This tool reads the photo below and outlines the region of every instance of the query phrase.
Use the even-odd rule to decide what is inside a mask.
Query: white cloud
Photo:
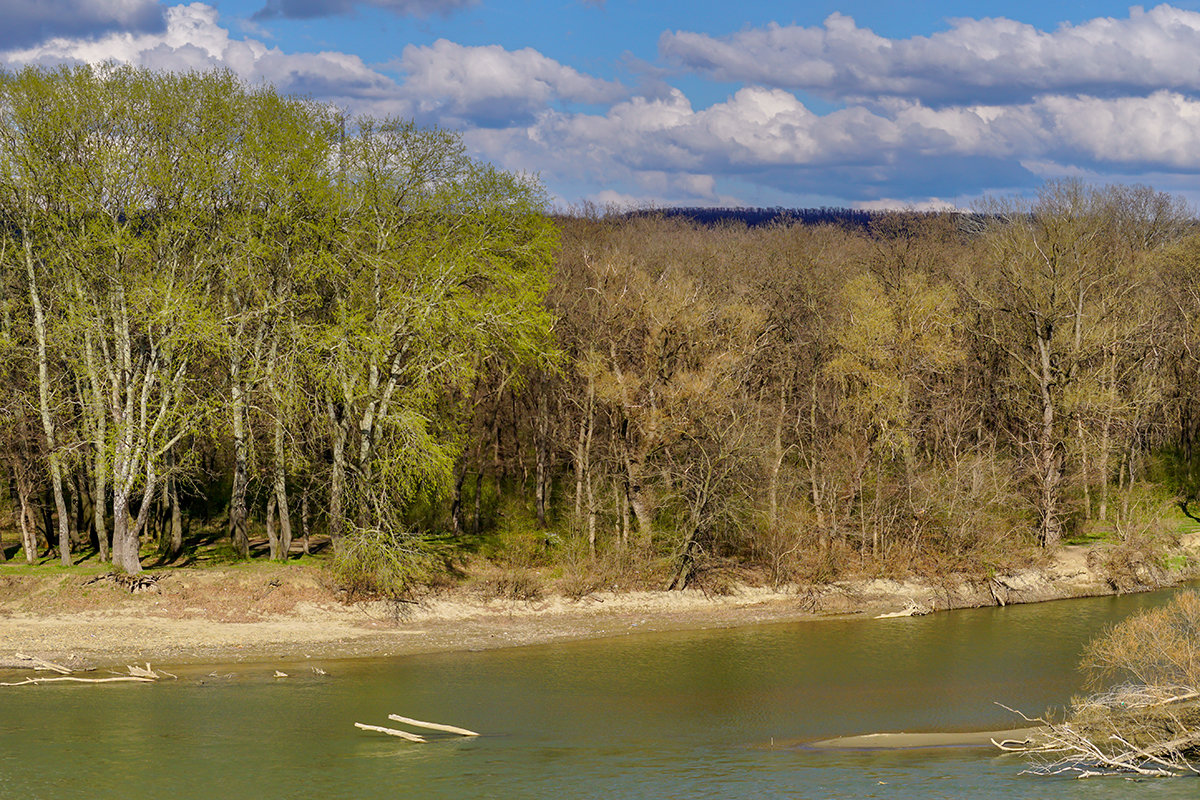
[[[116,30],[161,31],[164,27],[164,12],[156,0],[0,0],[0,48],[26,46],[53,36],[92,37]]]
[[[901,200],[893,198],[881,198],[876,200],[862,201],[853,204],[854,208],[870,211],[901,211],[934,212],[960,211],[964,210],[955,202],[936,197],[931,197],[923,199]]]
[[[159,33],[120,32],[93,39],[58,37],[31,47],[0,53],[0,63],[11,65],[117,61],[156,69],[183,70],[227,67],[247,81],[270,83],[285,92],[304,94],[335,103],[355,112],[417,117],[426,122],[455,127],[530,122],[540,110],[558,103],[607,104],[629,93],[620,84],[585,75],[530,48],[510,52],[499,46],[467,47],[442,39],[427,47],[407,46],[398,60],[387,66],[407,74],[402,82],[363,62],[358,56],[341,52],[289,53],[254,38],[235,39],[220,23],[216,8],[199,2],[168,8],[166,29]]]
[[[1116,171],[1200,171],[1200,101],[1164,90],[1145,98],[1110,99],[1052,95],[1022,105],[931,108],[912,101],[891,104],[886,110],[853,107],[818,116],[789,93],[776,89],[748,88],[707,109],[695,110],[679,90],[661,101],[636,98],[614,105],[606,114],[543,113],[534,125],[468,133],[468,141],[478,150],[514,169],[539,170],[563,180],[636,183],[649,189],[664,176],[703,175],[714,183],[678,192],[699,200],[716,194],[720,179],[734,179],[804,193],[829,193],[833,186],[847,198],[898,198],[896,187],[908,185],[916,197],[968,194],[995,186],[1029,184],[1051,164],[1104,173]]]
[[[531,119],[533,114],[558,101],[598,104],[608,104],[626,95],[627,91],[620,84],[585,75],[546,56],[531,48],[509,51],[498,45],[471,47],[440,39],[430,46],[407,45],[396,65],[407,74],[404,91],[422,115],[492,124],[510,124],[517,119]]]
[[[164,31],[110,33],[100,37],[58,37],[24,49],[0,52],[0,64],[119,61],[159,69],[229,68],[243,78],[338,104],[354,112],[417,117],[420,121],[463,129],[466,142],[478,154],[511,169],[540,173],[553,192],[564,198],[629,199],[667,204],[737,205],[729,186],[754,198],[820,197],[846,201],[927,203],[990,189],[1030,185],[1049,174],[1164,175],[1200,172],[1200,97],[1165,88],[1135,96],[1092,96],[1076,92],[1042,92],[1007,105],[996,97],[957,104],[893,95],[819,114],[786,89],[749,86],[706,108],[698,108],[676,87],[632,96],[623,85],[588,75],[528,48],[511,52],[499,46],[469,47],[442,39],[427,46],[409,46],[389,65],[368,65],[355,55],[339,52],[289,53],[258,38],[232,36],[212,6],[196,3],[169,8]],[[835,18],[812,37],[836,28],[847,41],[869,44],[874,40],[846,18]],[[1012,41],[974,47],[989,58],[1015,50]],[[1098,42],[1108,28],[1095,21],[1068,30],[1092,30]],[[859,87],[868,81],[867,55],[858,55]],[[1186,20],[1190,15],[1160,6],[1143,17],[1176,13]],[[894,65],[885,58],[876,65],[884,79]],[[1026,36],[1025,28],[1010,22],[1012,37]],[[809,65],[811,74],[823,80],[820,65]],[[997,20],[978,22],[995,32]],[[951,33],[971,28],[960,20]]]
[[[110,60],[158,69],[181,70],[228,68],[248,81],[271,83],[282,91],[306,94],[349,105],[359,105],[371,99],[388,97],[398,91],[394,81],[370,68],[357,56],[336,52],[289,54],[254,39],[237,40],[230,37],[228,30],[217,24],[218,15],[215,9],[201,2],[168,8],[166,29],[161,33],[114,33],[95,39],[54,38],[33,47],[0,53],[0,60],[9,65],[82,62],[99,63]]]
[[[955,19],[949,31],[903,39],[888,39],[858,26],[852,18],[835,12],[820,27],[770,25],[721,37],[681,31],[663,33],[659,45],[660,53],[672,62],[722,80],[814,91],[835,97],[912,97],[935,103],[977,100],[1021,101],[1041,93],[1093,93],[1108,96],[1168,89],[1184,92],[1200,92],[1200,14],[1163,4],[1147,11],[1135,6],[1126,19],[1104,17],[1049,32],[1005,18]]]

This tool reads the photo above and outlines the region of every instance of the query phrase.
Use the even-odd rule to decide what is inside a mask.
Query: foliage
[[[1118,624],[1088,646],[1081,663],[1090,688],[1097,689],[1111,685],[1132,682],[1146,686],[1189,687],[1194,691],[1200,689],[1200,591],[1181,591],[1166,605],[1140,614]]]
[[[1033,771],[1042,774],[1072,773],[1079,777],[1133,773],[1148,776],[1169,776],[1200,773],[1200,592],[1186,591],[1176,593],[1170,604],[1138,614],[1111,628],[1088,646],[1081,665],[1093,694],[1074,699],[1066,720],[1036,719],[1040,725],[1025,742],[1006,747],[1024,752],[1033,757]]]
[[[160,73],[123,67],[74,67],[3,74],[0,90],[0,465],[28,558],[56,546],[64,560],[91,548],[136,572],[141,552],[186,553],[190,526],[222,525],[238,558],[251,555],[250,532],[264,531],[272,558],[287,560],[295,542],[332,542],[348,584],[395,594],[424,572],[423,541],[444,534],[456,553],[483,556],[516,576],[502,591],[521,595],[529,570],[543,570],[574,594],[605,585],[724,586],[725,575],[765,575],[776,585],[848,575],[997,570],[1086,530],[1111,532],[1114,575],[1157,565],[1164,492],[1187,514],[1199,488],[1200,243],[1180,202],[1149,189],[1051,181],[1029,202],[993,202],[979,214],[864,214],[861,224],[698,225],[679,215],[582,216],[549,220],[538,181],[475,160],[460,135],[396,119],[359,118],[220,73]]]
[[[348,534],[339,541],[330,566],[333,581],[352,599],[380,598],[390,600],[407,599],[415,587],[430,580],[437,567],[436,549],[430,542],[415,535],[375,529],[361,529]]]

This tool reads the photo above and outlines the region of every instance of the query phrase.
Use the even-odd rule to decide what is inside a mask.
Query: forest
[[[79,67],[0,75],[0,479],[0,558],[109,561],[122,572],[185,561],[200,541],[221,540],[240,559],[262,538],[272,560],[327,545],[340,578],[367,593],[400,593],[415,583],[451,579],[481,563],[561,574],[575,592],[602,585],[680,588],[725,573],[780,583],[862,574],[989,572],[1075,541],[1108,540],[1117,548],[1153,551],[1197,511],[1200,357],[1200,229],[1183,201],[1148,188],[1050,181],[1030,199],[993,199],[969,213],[794,213],[738,215],[601,211],[590,207],[554,212],[537,180],[473,160],[458,135],[398,120],[361,118],[222,74]]]

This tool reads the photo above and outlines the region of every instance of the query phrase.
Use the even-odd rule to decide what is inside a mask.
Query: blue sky
[[[165,70],[228,67],[249,81],[269,83],[365,114],[402,116],[458,130],[475,153],[508,169],[537,172],[558,203],[924,207],[967,206],[985,194],[1029,193],[1046,179],[1068,176],[1095,182],[1144,183],[1200,201],[1200,1],[1141,7],[1105,2],[884,3],[871,0],[799,3],[618,0],[210,0],[206,4],[143,0],[0,0],[0,59],[7,67],[114,59]]]

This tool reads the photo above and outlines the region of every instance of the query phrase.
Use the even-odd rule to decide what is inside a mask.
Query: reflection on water
[[[1011,727],[1015,721],[995,701],[1036,713],[1067,700],[1079,685],[1075,665],[1083,645],[1106,625],[1170,595],[1161,593],[873,621],[851,620],[638,636],[501,651],[320,663],[330,675],[317,676],[304,664],[238,665],[180,670],[181,681],[150,685],[50,685],[6,690],[0,697],[0,797],[58,798],[163,797],[169,799],[279,797],[424,798],[761,797],[1014,798],[1047,796],[1050,779],[1020,775],[1020,761],[983,750],[827,751],[771,746],[771,741],[810,740],[877,731],[929,731]],[[478,739],[447,738],[423,746],[356,730],[353,722],[387,725],[389,712],[460,725],[485,733]],[[1127,797],[1127,781],[1075,781],[1053,780],[1055,797]],[[1195,783],[1181,779],[1138,786],[1139,797],[1193,797]],[[293,675],[284,681],[271,678],[276,667]]]

